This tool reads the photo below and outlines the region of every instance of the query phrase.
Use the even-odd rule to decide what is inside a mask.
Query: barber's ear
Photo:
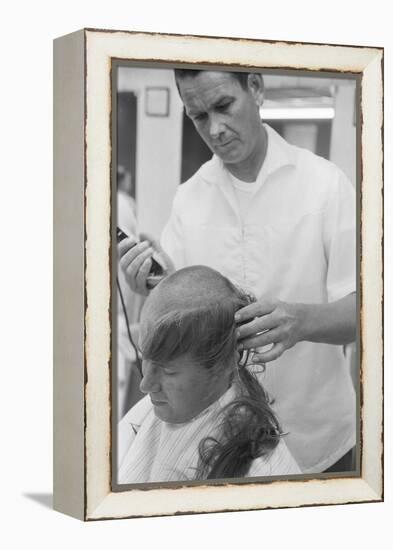
[[[258,73],[250,73],[248,76],[248,87],[255,100],[256,104],[260,107],[262,106],[264,99],[264,83],[263,76]]]

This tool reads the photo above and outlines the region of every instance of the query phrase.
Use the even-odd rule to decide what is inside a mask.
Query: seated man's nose
[[[139,387],[141,392],[146,394],[148,393],[155,392],[159,390],[159,385],[158,381],[155,376],[153,376],[150,374],[145,374],[142,379]]]

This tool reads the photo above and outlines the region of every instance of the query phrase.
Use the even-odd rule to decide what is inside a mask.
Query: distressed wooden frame
[[[381,501],[383,496],[383,253],[383,48],[324,45],[85,29],[55,40],[54,49],[54,213],[55,217],[54,250],[54,509],[84,520],[271,508]],[[157,488],[112,492],[111,487],[111,241],[111,61],[125,59],[148,63],[167,62],[227,66],[295,69],[357,73],[361,78],[360,112],[361,116],[360,256],[361,408],[361,467],[359,476],[286,481],[235,483]]]

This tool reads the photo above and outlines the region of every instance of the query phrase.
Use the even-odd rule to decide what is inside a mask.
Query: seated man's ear
[[[262,106],[264,99],[264,83],[263,76],[258,73],[250,73],[248,76],[248,88],[253,96],[258,107]]]

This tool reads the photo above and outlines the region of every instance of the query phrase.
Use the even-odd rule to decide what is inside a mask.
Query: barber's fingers
[[[124,238],[121,242],[117,244],[117,247],[118,257],[121,258],[135,246],[138,242],[138,241],[135,237],[131,236],[130,237]]]
[[[158,259],[165,271],[169,274],[174,273],[175,269],[174,265],[171,259],[168,255],[163,249],[159,241],[150,235],[149,233],[141,232],[139,236],[141,240],[145,240],[149,242],[158,255]]]
[[[127,275],[134,280],[136,278],[141,267],[146,260],[151,257],[153,252],[152,248],[148,246],[139,252],[138,255],[133,258],[126,268]]]
[[[120,265],[131,288],[133,290],[138,293],[146,295],[148,292],[146,285],[146,281],[148,270],[146,274],[147,264],[149,262],[149,270],[151,265],[151,260],[148,262],[145,261],[151,258],[153,250],[146,241],[136,245],[123,255],[120,261]],[[141,272],[140,271],[143,265],[144,266]]]
[[[120,265],[122,269],[126,272],[128,276],[135,276],[137,271],[140,267],[144,260],[148,257],[152,255],[153,251],[148,242],[143,242],[136,245],[129,250],[124,254],[120,260]]]
[[[286,348],[283,343],[279,342],[272,346],[272,348],[265,352],[258,353],[254,353],[252,360],[253,363],[266,363],[274,360],[280,357],[284,353]]]
[[[268,314],[261,317],[254,317],[251,321],[237,327],[238,340],[242,340],[248,337],[257,335],[258,333],[275,328],[277,325],[277,321],[273,315],[274,314]]]
[[[278,328],[276,329],[268,330],[261,334],[258,334],[248,338],[243,339],[239,343],[239,349],[253,349],[280,342],[282,339],[282,331]]]
[[[139,243],[133,238],[127,238],[122,241],[118,246],[119,260],[120,265],[123,270],[128,268],[128,267],[139,254],[149,248],[150,244],[146,241]]]
[[[255,302],[244,307],[237,311],[235,315],[235,320],[239,323],[247,321],[256,317],[263,316],[269,314],[273,312],[277,306],[277,300],[265,299],[260,299],[259,301]]]
[[[147,285],[146,287],[147,279],[152,263],[152,259],[150,255],[144,260],[136,274],[135,278],[136,284],[136,288],[142,293],[148,292]]]

